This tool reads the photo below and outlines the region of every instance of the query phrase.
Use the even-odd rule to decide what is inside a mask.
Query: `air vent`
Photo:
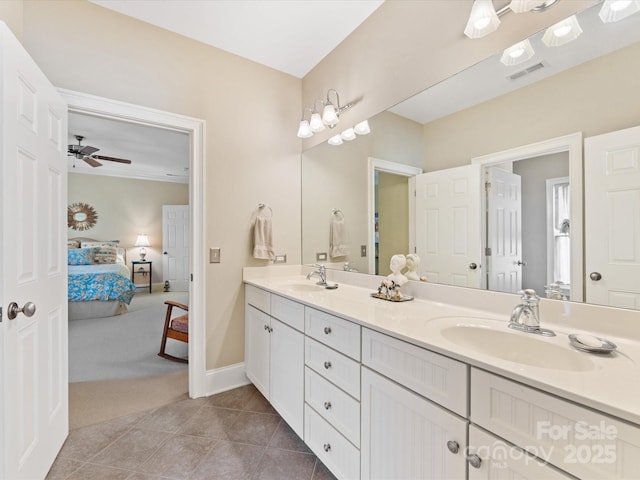
[[[511,80],[516,80],[535,71],[545,67],[545,65],[541,62],[538,63],[527,68],[517,72],[507,77]]]

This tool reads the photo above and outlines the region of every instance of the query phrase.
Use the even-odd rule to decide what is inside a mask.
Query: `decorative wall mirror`
[[[98,215],[94,208],[87,204],[83,203],[75,203],[68,206],[68,227],[80,231],[91,229],[97,223]]]

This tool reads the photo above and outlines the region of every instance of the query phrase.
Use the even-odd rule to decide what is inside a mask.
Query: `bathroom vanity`
[[[506,328],[511,310],[518,302],[517,296],[414,283],[411,293],[415,301],[394,303],[371,298],[377,277],[334,272],[339,289],[325,290],[304,277],[305,267],[245,268],[245,359],[247,376],[309,447],[339,479],[486,479],[503,478],[556,479],[634,479],[640,476],[640,345],[637,338],[620,337],[623,325],[611,330],[608,338],[619,345],[616,354],[598,355],[580,352],[569,345],[567,333],[590,331],[575,329],[577,314],[587,317],[581,304],[576,312],[561,302],[542,304],[542,325],[556,331],[557,337],[544,338]],[[433,301],[436,296],[450,302]]]

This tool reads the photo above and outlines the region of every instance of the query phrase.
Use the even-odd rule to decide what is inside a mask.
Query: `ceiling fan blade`
[[[77,150],[77,152],[83,155],[91,155],[91,154],[96,152],[100,150],[99,149],[91,146],[83,146]]]
[[[81,158],[91,166],[94,167],[98,167],[102,166],[102,164],[90,156],[85,156]]]
[[[93,155],[92,158],[94,158],[102,160],[111,161],[126,164],[132,164],[131,160],[123,159],[112,157],[96,155]]]

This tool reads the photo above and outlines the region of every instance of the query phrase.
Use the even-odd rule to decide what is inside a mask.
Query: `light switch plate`
[[[361,257],[366,257],[367,255],[367,246],[365,245],[361,245]]]
[[[286,263],[287,255],[285,254],[276,254],[275,257],[274,263]]]
[[[316,261],[327,261],[327,253],[325,252],[318,252],[320,253],[316,253]]]
[[[210,254],[210,263],[220,263],[220,261],[221,249],[217,247],[215,248],[210,248],[209,252]]]

